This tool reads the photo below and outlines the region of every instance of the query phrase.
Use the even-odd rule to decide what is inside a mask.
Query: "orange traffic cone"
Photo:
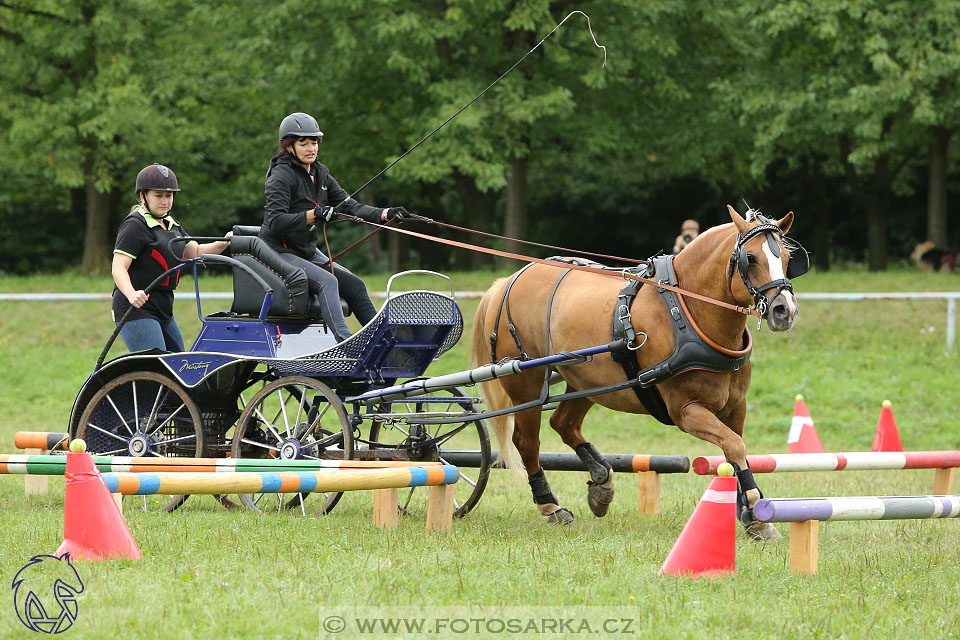
[[[824,449],[820,440],[812,419],[809,414],[802,395],[797,394],[795,398],[795,408],[790,430],[788,437],[789,453],[824,453]]]
[[[900,452],[904,451],[899,432],[892,413],[892,403],[888,400],[883,400],[882,407],[871,451],[877,452],[886,451]]]
[[[693,577],[708,576],[712,577],[735,574],[735,547],[737,480],[733,475],[733,466],[724,462],[718,469],[718,476],[712,480],[660,569],[658,575],[671,574]]]
[[[85,445],[82,440],[71,441],[71,453],[67,454],[65,478],[64,541],[54,554],[59,556],[68,551],[72,559],[100,560],[105,557],[116,557],[139,559],[142,555],[120,511],[89,454],[85,452]]]

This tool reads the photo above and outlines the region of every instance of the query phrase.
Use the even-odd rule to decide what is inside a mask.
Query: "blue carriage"
[[[320,314],[318,300],[309,293],[304,271],[289,264],[257,237],[257,227],[234,227],[230,256],[206,255],[172,268],[165,276],[180,269],[193,269],[197,307],[202,327],[190,350],[179,354],[155,350],[124,354],[105,363],[103,359],[119,331],[118,327],[76,399],[70,416],[69,435],[85,440],[90,453],[119,456],[254,458],[278,460],[380,460],[441,461],[444,449],[479,449],[481,466],[458,482],[455,515],[465,515],[481,497],[492,460],[488,435],[483,421],[474,417],[478,400],[455,389],[404,399],[372,403],[350,401],[363,394],[423,376],[431,362],[458,343],[464,324],[449,278],[432,272],[404,272],[389,279],[386,301],[375,317],[348,339],[338,344]],[[227,264],[233,271],[233,301],[230,311],[202,315],[196,270],[199,263]],[[392,291],[399,277],[412,273],[428,273],[447,280],[449,294],[426,290]],[[276,493],[276,508],[295,508],[304,514],[329,512],[340,498],[339,492],[312,498],[308,510],[304,493],[285,501]],[[266,510],[265,495],[240,495],[240,501],[254,510]],[[161,506],[168,511],[179,507],[187,497],[177,496]],[[405,510],[416,504],[413,490],[401,500]],[[225,505],[233,499],[218,496]]]

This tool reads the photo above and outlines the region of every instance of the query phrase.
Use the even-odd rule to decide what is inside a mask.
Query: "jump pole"
[[[14,442],[16,448],[25,450],[25,455],[43,455],[53,450],[67,450],[69,442],[69,434],[57,432],[41,432],[19,431],[15,433]],[[44,475],[28,476],[24,479],[25,494],[46,494],[48,489],[48,478]]]
[[[690,469],[689,457],[683,456],[620,454],[603,454],[601,458],[611,465],[613,472],[636,473],[638,477],[638,512],[642,515],[660,515],[660,474],[671,473],[687,473]],[[539,459],[541,468],[546,471],[585,471],[589,470],[575,453],[542,452]],[[471,450],[443,450],[442,455],[443,462],[461,467],[479,467],[481,463],[481,455],[479,451]],[[499,451],[493,451],[492,455],[495,460],[499,455]]]
[[[440,462],[416,462],[385,460],[322,460],[300,459],[292,460],[219,458],[157,457],[94,456],[94,463],[100,472],[196,472],[211,473],[303,471],[334,471],[352,469],[370,469],[441,466]],[[67,459],[62,455],[10,455],[0,454],[0,474],[64,475]]]
[[[753,473],[866,470],[935,469],[933,495],[952,495],[956,468],[960,466],[960,451],[954,450],[937,451],[816,453],[748,455],[747,461]],[[696,458],[693,463],[694,472],[700,475],[715,475],[717,467],[726,460],[723,456],[706,456]]]
[[[754,505],[753,512],[756,519],[762,522],[790,522],[790,572],[796,574],[812,575],[817,574],[819,521],[828,520],[880,520],[950,518],[960,518],[960,495],[932,495],[924,496],[839,497],[833,498],[827,497],[762,499]]]
[[[427,467],[398,467],[379,469],[354,469],[265,473],[259,472],[210,473],[204,472],[158,472],[142,473],[120,472],[101,474],[109,491],[126,495],[145,495],[162,494],[177,495],[198,494],[331,492],[361,490],[375,490],[375,501],[381,507],[374,510],[374,525],[382,527],[395,526],[397,502],[396,493],[398,488],[430,486],[426,530],[446,531],[451,528],[453,508],[453,486],[460,477],[456,467],[448,465],[437,465]],[[394,507],[392,516],[382,508],[388,498]],[[382,490],[388,492],[378,497],[376,492]]]

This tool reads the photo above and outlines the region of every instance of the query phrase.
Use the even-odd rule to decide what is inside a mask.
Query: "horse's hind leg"
[[[560,403],[550,420],[551,427],[560,435],[566,445],[572,448],[588,469],[591,479],[588,483],[588,505],[596,517],[604,517],[614,496],[612,468],[602,457],[600,453],[592,444],[585,440],[582,434],[582,422],[588,410],[593,406],[593,402],[586,398],[565,400]]]
[[[558,501],[551,489],[539,461],[539,451],[540,445],[539,434],[541,410],[537,407],[516,413],[513,441],[519,451],[528,475],[528,479],[535,504],[542,515],[548,518],[548,522],[553,523],[568,524],[573,522],[574,518],[571,512],[559,506]]]

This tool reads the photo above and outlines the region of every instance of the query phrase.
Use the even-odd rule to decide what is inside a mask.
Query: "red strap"
[[[151,252],[151,256],[160,263],[163,271],[167,271],[169,268],[166,261],[162,255],[158,250],[154,249]],[[169,276],[161,283],[160,287],[165,287],[169,285],[170,276]]]
[[[389,227],[390,230],[396,232],[430,241],[516,260],[581,271],[637,281],[650,284],[663,289],[669,290],[681,295],[734,311],[746,315],[760,316],[760,312],[744,307],[735,305],[711,298],[651,279],[619,271],[611,271],[567,263],[563,263],[482,247],[475,245],[428,235],[396,227]],[[345,214],[339,214],[343,217],[373,226],[388,227]]]

